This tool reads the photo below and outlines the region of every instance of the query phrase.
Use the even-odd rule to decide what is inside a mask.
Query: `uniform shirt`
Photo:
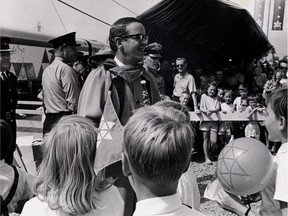
[[[190,94],[194,92],[196,92],[196,88],[195,81],[193,76],[187,72],[183,75],[185,76],[181,76],[180,73],[176,74],[174,80],[174,85],[173,83],[174,88],[173,93],[174,96],[180,97],[182,92],[187,91],[189,91]]]
[[[178,194],[174,194],[174,195],[153,198],[141,200],[136,203],[136,209],[133,215],[134,216],[154,216],[159,215],[166,216],[164,215],[171,216],[189,216],[187,215],[196,216],[203,216],[203,214],[182,204],[181,200]]]
[[[55,60],[44,70],[42,78],[43,94],[43,99],[46,110],[46,113],[72,112],[75,112],[77,108],[80,91],[80,85],[76,73],[73,68],[66,64],[63,58],[59,57],[55,57]]]
[[[104,191],[99,193],[100,194],[96,197],[99,201],[97,204],[98,209],[97,207],[94,211],[89,212],[84,216],[91,216],[95,215],[100,216],[123,216],[124,208],[124,202],[118,190],[115,186],[111,186],[111,187]],[[66,216],[70,215],[64,212],[60,209],[52,210],[54,209],[49,208],[48,203],[40,200],[38,197],[35,197],[25,203],[24,207],[22,211],[21,216]]]
[[[33,183],[35,179],[35,177],[29,174],[18,168],[17,169],[19,176],[17,187],[14,195],[12,199],[8,205],[8,210],[10,213],[14,211],[18,201],[28,198],[28,197],[33,195],[32,189],[33,187]],[[0,160],[0,174],[1,172],[0,179],[0,192],[3,199],[5,200],[9,193],[13,184],[15,176],[14,170],[13,169],[10,165],[6,164],[4,160]]]

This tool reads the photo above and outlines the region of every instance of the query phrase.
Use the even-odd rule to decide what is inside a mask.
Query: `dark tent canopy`
[[[160,42],[163,46],[162,54],[164,58],[173,59],[180,56],[187,57],[191,63],[205,64],[212,61],[219,64],[225,63],[230,59],[239,64],[250,61],[263,55],[269,51],[272,47],[265,34],[252,17],[247,10],[241,8],[232,2],[220,0],[164,0],[138,17],[142,20],[146,29],[150,42]]]

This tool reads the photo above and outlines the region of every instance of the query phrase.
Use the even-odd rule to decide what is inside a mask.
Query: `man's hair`
[[[126,154],[131,166],[138,176],[147,181],[158,183],[164,181],[173,181],[178,180],[189,164],[191,155],[193,134],[190,123],[182,112],[173,108],[154,106],[149,106],[138,109],[125,126],[124,133],[124,153]]]
[[[287,100],[288,90],[286,86],[286,88],[282,88],[275,91],[267,96],[266,100],[266,104],[267,106],[270,105],[275,115],[278,120],[282,115],[286,120],[287,123]]]
[[[97,204],[100,197],[96,200],[95,195],[111,186],[111,182],[107,181],[100,175],[96,175],[94,171],[94,162],[96,154],[97,130],[91,120],[77,115],[71,115],[66,117],[63,117],[44,139],[43,150],[45,153],[40,167],[38,176],[35,185],[36,195],[41,194],[41,200],[46,201],[51,209],[57,209],[59,208],[68,214],[85,214],[93,210],[97,210],[98,206]]]
[[[109,41],[110,47],[116,54],[117,49],[116,42],[115,44],[115,39],[116,37],[120,37],[127,34],[127,27],[129,24],[137,22],[142,24],[142,21],[139,19],[132,17],[126,17],[118,19],[112,26],[111,25],[109,36]]]
[[[1,158],[0,158],[1,160],[6,158],[8,152],[12,145],[13,141],[13,139],[12,130],[10,126],[4,119],[0,119],[0,127],[1,147],[0,152]]]
[[[183,60],[184,63],[187,64],[187,62],[186,58],[182,57],[178,57],[175,62]]]

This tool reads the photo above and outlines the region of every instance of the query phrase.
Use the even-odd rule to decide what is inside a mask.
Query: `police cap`
[[[66,34],[53,39],[49,41],[47,41],[53,45],[53,48],[59,48],[61,46],[80,46],[80,45],[76,43],[76,32],[73,32]]]
[[[12,49],[10,49],[9,44],[11,43],[11,39],[8,37],[0,37],[0,41],[1,43],[0,48],[0,52],[10,52],[14,50]]]

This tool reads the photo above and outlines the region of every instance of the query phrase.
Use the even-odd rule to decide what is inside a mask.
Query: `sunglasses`
[[[180,64],[175,66],[178,68],[183,67],[186,65],[182,64]]]
[[[142,43],[148,43],[148,41],[149,37],[147,35],[137,34],[133,34],[129,35],[123,35],[119,37],[122,38],[131,38],[138,41]]]

